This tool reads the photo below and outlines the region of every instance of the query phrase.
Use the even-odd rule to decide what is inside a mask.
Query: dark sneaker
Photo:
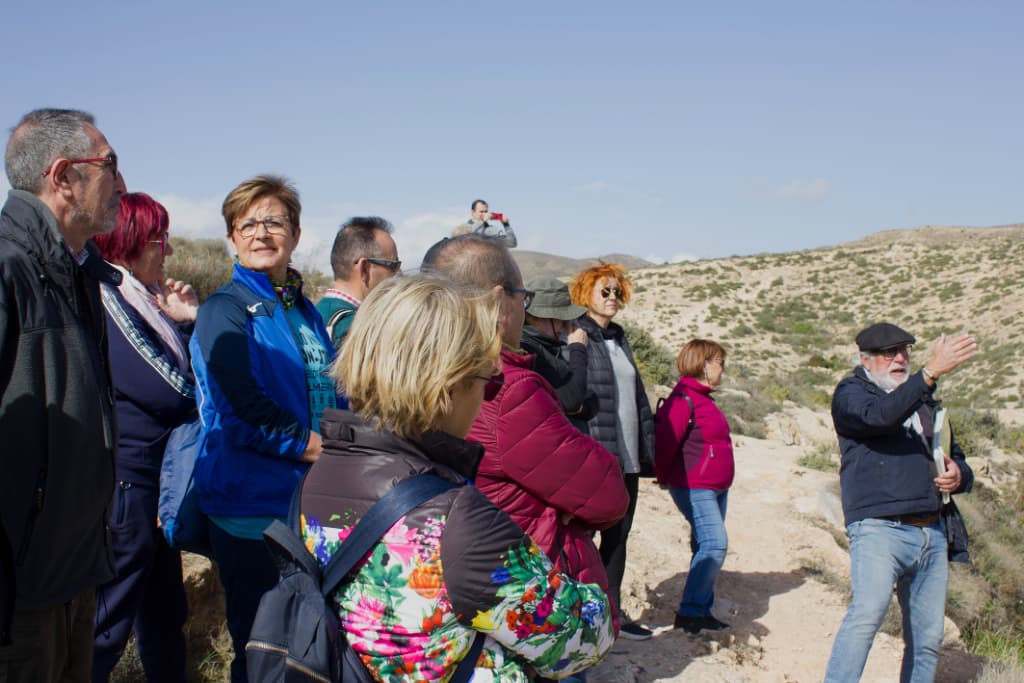
[[[704,621],[703,628],[707,630],[712,630],[714,631],[728,629],[730,624],[723,622],[712,616],[703,617]]]
[[[691,634],[697,634],[703,627],[704,617],[675,615],[674,628],[677,629],[681,628]]]
[[[620,626],[620,637],[631,640],[640,641],[650,639],[653,635],[652,631],[635,622],[626,622]]]
[[[707,630],[714,631],[728,629],[729,625],[720,621],[712,616],[688,616],[676,615],[674,622],[674,628],[681,628],[691,634],[696,634],[703,630]]]

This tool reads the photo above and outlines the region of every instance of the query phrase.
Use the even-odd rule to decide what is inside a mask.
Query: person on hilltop
[[[655,474],[658,484],[668,489],[674,502],[689,524],[692,556],[686,581],[673,625],[695,635],[702,630],[722,630],[729,626],[714,617],[711,610],[715,598],[714,587],[726,557],[728,542],[725,521],[729,489],[733,481],[735,469],[729,423],[711,395],[721,383],[725,372],[726,351],[718,342],[694,338],[683,347],[677,357],[677,369],[681,377],[657,414],[655,438]]]
[[[969,360],[977,353],[977,343],[971,335],[941,336],[919,372],[910,373],[910,352],[916,338],[894,324],[884,322],[871,325],[856,335],[859,357],[852,375],[839,382],[832,399],[832,414],[841,452],[840,478],[843,510],[850,547],[852,601],[836,636],[824,680],[831,683],[859,681],[875,636],[887,612],[895,584],[902,615],[904,650],[900,681],[922,683],[934,681],[943,633],[950,547],[941,511],[944,495],[971,491],[974,476],[950,431],[942,468],[936,467],[936,446],[944,448],[943,429],[944,413],[934,395],[939,379]]]
[[[340,346],[351,325],[353,317],[361,302],[372,289],[386,279],[400,272],[401,264],[392,234],[393,230],[391,222],[376,216],[350,218],[339,230],[332,246],[331,260],[334,282],[316,306],[324,321],[336,349]]]
[[[247,676],[245,649],[261,596],[278,582],[279,574],[261,534],[274,519],[286,519],[293,493],[305,471],[321,454],[320,419],[326,408],[346,405],[326,374],[335,352],[319,314],[303,293],[303,277],[288,264],[301,236],[299,195],[294,186],[279,176],[265,175],[245,180],[228,194],[222,208],[228,238],[237,255],[231,282],[210,297],[200,308],[190,345],[202,422],[202,437],[194,474],[200,509],[210,517],[209,533],[212,552],[225,591],[227,624],[235,653],[230,672],[232,683],[245,683]]]
[[[476,487],[510,515],[537,543],[547,556],[572,578],[608,589],[607,577],[590,534],[614,525],[625,514],[628,498],[616,459],[605,448],[573,427],[562,410],[554,389],[531,368],[533,357],[520,348],[525,311],[535,294],[523,288],[522,276],[509,250],[501,241],[473,234],[437,242],[425,255],[421,271],[443,275],[458,284],[484,290],[499,302],[499,331],[501,338],[502,385],[492,400],[485,403],[473,423],[468,439],[484,445],[484,454],[475,481]]]
[[[550,560],[510,517],[467,481],[478,483],[483,447],[465,439],[479,409],[491,401],[499,384],[498,300],[492,295],[461,287],[442,278],[420,275],[387,280],[368,295],[330,373],[350,401],[352,410],[326,410],[323,421],[324,452],[302,485],[301,506],[304,539],[320,564],[326,565],[368,510],[394,486],[417,475],[430,474],[457,485],[415,508],[387,531],[345,583],[329,597],[347,641],[376,681],[448,681],[470,651],[478,633],[485,635],[473,680],[500,683],[526,683],[539,675],[563,678],[597,663],[614,644],[612,613],[606,594],[596,585],[574,580]]]
[[[120,285],[122,274],[103,260],[90,237],[115,229],[121,197],[126,191],[115,151],[87,112],[64,109],[40,109],[27,113],[14,128],[6,146],[5,167],[11,190],[0,214],[0,475],[0,678],[10,682],[43,683],[91,678],[96,586],[114,577],[114,562],[107,532],[108,508],[114,492],[116,433],[115,405],[99,284]]]
[[[506,215],[499,214],[490,212],[487,202],[481,199],[475,199],[471,205],[471,215],[467,223],[456,227],[451,236],[455,237],[467,233],[473,233],[501,240],[509,248],[515,248],[518,244],[516,236]]]
[[[566,284],[554,277],[539,277],[526,282],[526,288],[535,294],[527,310],[521,343],[523,349],[534,356],[533,369],[551,384],[555,390],[562,408],[574,426],[584,433],[588,433],[586,423],[597,411],[597,395],[587,388],[587,344],[589,340],[587,333],[576,326],[574,321],[586,312],[585,308],[573,304]]]
[[[169,239],[169,220],[166,208],[143,192],[122,195],[116,230],[93,238],[103,257],[122,273],[121,286],[100,285],[106,318],[119,428],[116,467],[117,484],[111,507],[110,534],[118,576],[99,588],[102,599],[97,610],[92,681],[107,681],[134,630],[137,650],[148,681],[185,682],[186,647],[183,629],[188,614],[179,552],[171,549],[157,525],[160,474],[164,450],[172,430],[196,415],[195,386],[186,345],[199,307],[196,293],[190,285],[164,276],[164,261],[173,251]]]
[[[627,541],[636,507],[642,463],[654,467],[654,423],[645,389],[623,329],[612,320],[630,300],[632,285],[625,268],[617,264],[602,263],[577,273],[570,286],[572,302],[588,310],[576,323],[589,335],[587,386],[598,395],[598,411],[588,422],[589,434],[617,457],[629,495],[629,505],[625,515],[619,522],[601,533],[600,553],[608,575],[613,602],[621,609],[621,586],[625,570]],[[652,636],[652,631],[636,622],[625,621],[620,634],[627,639],[646,640]]]

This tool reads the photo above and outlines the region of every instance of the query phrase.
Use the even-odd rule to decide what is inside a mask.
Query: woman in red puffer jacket
[[[710,395],[721,382],[725,367],[726,352],[722,346],[714,341],[695,339],[686,344],[676,360],[681,379],[658,412],[655,435],[655,473],[658,483],[669,490],[675,503],[690,524],[692,559],[681,601],[675,619],[675,626],[695,635],[701,630],[720,630],[729,627],[711,614],[714,598],[714,585],[725,559],[728,543],[725,525],[728,491],[734,479],[734,457],[728,422]]]

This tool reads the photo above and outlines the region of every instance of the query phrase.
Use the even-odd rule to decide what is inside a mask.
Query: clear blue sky
[[[668,260],[808,248],[850,240],[879,230],[933,224],[988,226],[1023,221],[1024,3],[920,1],[802,2],[547,2],[508,3],[200,2],[16,3],[3,9],[5,63],[0,122],[7,129],[27,110],[40,106],[68,106],[90,110],[120,155],[129,190],[150,192],[171,209],[172,234],[220,236],[219,204],[235,183],[262,171],[282,172],[297,183],[304,201],[301,263],[329,270],[327,252],[337,225],[350,215],[379,214],[395,222],[402,259],[417,262],[425,247],[468,217],[469,202],[479,196],[510,217],[523,247],[578,257],[620,252]]]

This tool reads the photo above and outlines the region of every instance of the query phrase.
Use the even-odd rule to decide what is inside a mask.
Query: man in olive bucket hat
[[[523,349],[536,356],[533,369],[552,385],[566,414],[574,425],[584,433],[588,433],[586,423],[598,409],[597,395],[587,389],[587,349],[588,337],[586,332],[577,328],[573,321],[586,312],[585,308],[572,304],[567,285],[554,277],[538,277],[528,281],[525,287],[536,293],[527,310],[521,343]]]

